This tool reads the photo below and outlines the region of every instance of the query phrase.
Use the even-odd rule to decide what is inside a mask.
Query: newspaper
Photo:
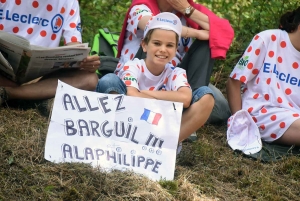
[[[81,61],[89,55],[90,49],[87,43],[52,48],[30,45],[29,41],[23,37],[12,34],[2,31],[0,31],[0,73],[15,82],[22,84],[55,71],[62,68],[78,68]]]

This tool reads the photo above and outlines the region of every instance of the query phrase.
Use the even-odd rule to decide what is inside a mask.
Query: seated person
[[[236,65],[227,82],[227,89],[228,99],[232,114],[242,109],[248,111],[258,128],[263,141],[271,143],[286,145],[300,145],[300,101],[299,97],[300,89],[300,77],[298,72],[300,65],[300,6],[292,12],[287,12],[281,16],[279,29],[273,29],[260,32],[254,37],[242,57]],[[241,84],[245,86],[241,97]]]
[[[179,139],[180,142],[188,137],[205,123],[209,116],[214,105],[214,99],[212,90],[206,86],[200,87],[192,91],[187,79],[186,72],[183,68],[174,67],[170,62],[174,57],[176,53],[180,36],[182,32],[182,26],[178,16],[168,12],[163,12],[151,18],[145,27],[144,38],[141,45],[143,50],[147,55],[145,59],[136,59],[127,61],[124,66],[119,69],[116,74],[111,73],[106,75],[99,80],[96,91],[102,93],[111,93],[124,94],[131,96],[164,100],[182,102],[184,109],[182,117]]]
[[[133,0],[129,9],[125,17],[118,45],[118,54],[120,61],[116,71],[117,73],[126,62],[134,58],[145,59],[145,55],[140,47],[140,45],[143,35],[144,29],[148,21],[152,16],[162,12],[170,12],[176,14],[179,18],[183,26],[180,39],[175,57],[170,60],[173,66],[178,66],[186,70],[188,82],[189,82],[193,91],[202,86],[209,86],[213,91],[215,95],[215,105],[213,111],[208,120],[208,123],[226,122],[231,113],[227,101],[221,92],[216,87],[209,83],[215,59],[225,59],[227,50],[228,50],[234,36],[233,30],[228,20],[220,18],[211,11],[202,5],[193,2],[193,0]]]
[[[64,38],[65,45],[71,45],[81,43],[80,22],[79,8],[78,1],[74,0],[45,0],[43,1],[37,1],[30,4],[26,1],[24,1],[17,3],[10,1],[3,1],[1,4],[1,8],[6,15],[21,16],[26,16],[22,18],[23,19],[15,17],[16,20],[11,20],[11,16],[0,20],[0,30],[24,37],[33,45],[37,45],[47,47],[58,47],[62,35]],[[18,84],[11,81],[0,75],[0,105],[2,105],[5,101],[13,99],[35,100],[52,98],[55,96],[58,80],[58,79],[77,88],[87,90],[95,90],[98,79],[95,72],[100,63],[99,56],[89,56],[81,62],[80,69],[76,69],[72,68],[68,69],[62,69],[46,76],[36,82],[19,86]],[[54,18],[59,16],[60,24]],[[40,23],[36,23],[37,18],[43,21]],[[26,17],[30,15],[32,16],[32,18]]]

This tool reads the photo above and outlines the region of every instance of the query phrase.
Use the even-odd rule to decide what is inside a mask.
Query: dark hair
[[[151,38],[151,36],[155,29],[151,29],[151,31],[150,29],[144,38],[143,41],[145,44],[148,44]],[[177,33],[175,33],[176,35],[176,45],[177,47],[179,40],[178,42],[178,38],[179,38]]]
[[[294,32],[300,24],[300,7],[298,7],[298,8],[292,11],[287,12],[281,16],[280,21],[279,29],[284,30],[289,33]]]

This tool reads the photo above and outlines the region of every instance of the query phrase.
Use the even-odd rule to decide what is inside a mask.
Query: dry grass
[[[0,200],[97,200],[101,201],[112,200],[144,200],[155,201],[168,200],[172,201],[229,200],[299,200],[300,194],[300,157],[290,157],[275,163],[263,163],[246,158],[233,152],[226,143],[226,125],[206,125],[198,131],[198,141],[193,143],[185,143],[177,161],[174,181],[166,181],[154,182],[131,172],[122,172],[116,171],[109,173],[93,168],[86,164],[69,163],[61,164],[54,164],[44,160],[44,148],[48,123],[46,118],[42,117],[35,108],[20,109],[19,108],[0,108]]]

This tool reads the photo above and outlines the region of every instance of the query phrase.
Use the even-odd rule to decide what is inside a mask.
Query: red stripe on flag
[[[160,113],[156,113],[152,122],[153,123],[151,124],[158,125],[158,123],[160,119],[162,116]]]

